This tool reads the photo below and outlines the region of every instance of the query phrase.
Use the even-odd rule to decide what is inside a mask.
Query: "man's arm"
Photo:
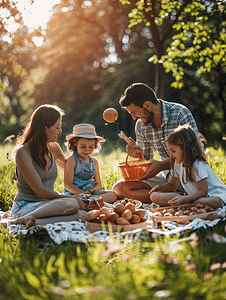
[[[148,171],[147,172],[144,176],[140,178],[142,180],[154,177],[160,172],[166,170],[170,170],[170,159],[168,159],[161,161],[153,160],[153,161],[150,166]]]

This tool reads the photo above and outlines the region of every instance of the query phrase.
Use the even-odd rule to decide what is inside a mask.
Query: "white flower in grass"
[[[166,298],[170,296],[172,292],[173,291],[167,290],[161,290],[159,291],[158,291],[153,295],[157,298]]]
[[[88,288],[84,287],[79,288],[75,289],[75,292],[78,294],[83,294],[88,292]]]

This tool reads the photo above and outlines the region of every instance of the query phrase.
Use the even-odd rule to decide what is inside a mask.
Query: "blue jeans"
[[[12,218],[15,219],[23,216],[35,210],[37,206],[43,202],[44,201],[35,202],[23,200],[19,200],[21,201],[14,202],[12,208]]]

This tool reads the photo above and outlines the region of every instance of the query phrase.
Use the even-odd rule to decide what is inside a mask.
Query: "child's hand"
[[[91,195],[91,192],[89,191],[84,191],[83,194]]]
[[[155,186],[150,190],[148,194],[152,194],[150,193],[158,191],[160,190],[160,185],[157,185]]]
[[[179,195],[168,201],[168,203],[173,206],[175,206],[180,205],[186,202],[185,198],[183,197],[185,196]]]

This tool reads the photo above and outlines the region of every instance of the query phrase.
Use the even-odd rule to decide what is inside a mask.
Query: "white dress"
[[[191,194],[195,192],[197,188],[196,182],[206,178],[207,179],[208,189],[208,197],[215,196],[219,197],[224,203],[225,206],[226,204],[226,186],[217,176],[213,171],[209,165],[203,161],[200,161],[196,160],[193,165],[194,171],[194,177],[195,182],[191,181],[186,182],[185,177],[186,179],[186,174],[185,169],[183,166],[183,162],[178,164],[175,161],[174,172],[171,169],[171,173],[172,173],[174,177],[180,178],[180,181],[184,189],[187,193],[187,194]]]

